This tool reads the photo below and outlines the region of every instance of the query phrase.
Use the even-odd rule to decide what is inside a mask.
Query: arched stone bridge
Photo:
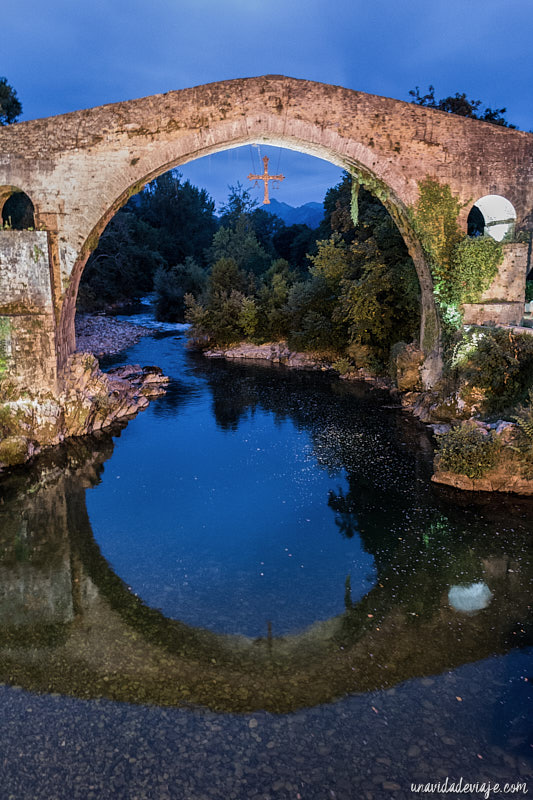
[[[0,129],[0,211],[11,193],[25,191],[35,206],[35,231],[0,231],[0,357],[23,386],[59,391],[69,357],[75,348],[74,318],[77,290],[84,265],[110,218],[130,197],[159,174],[194,159],[246,143],[266,142],[314,155],[362,175],[364,180],[386,186],[385,202],[406,241],[420,279],[423,309],[421,339],[425,352],[425,382],[429,386],[439,372],[439,337],[426,335],[439,330],[429,270],[406,213],[418,198],[418,182],[427,176],[448,185],[464,206],[459,222],[465,227],[469,209],[477,199],[493,194],[505,197],[516,210],[518,227],[533,228],[533,136],[404,102],[332,86],[277,75],[222,82],[16,124]],[[527,245],[507,245],[506,259],[492,287],[469,313],[475,321],[518,322],[523,312]]]

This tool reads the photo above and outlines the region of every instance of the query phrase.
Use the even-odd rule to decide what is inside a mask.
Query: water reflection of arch
[[[104,460],[110,455],[109,443],[81,465],[80,454],[59,472],[50,471],[46,480],[40,478],[32,493],[16,492],[5,501],[25,508],[25,519],[55,525],[57,548],[49,552],[51,561],[69,565],[71,607],[73,611],[49,630],[48,638],[38,637],[36,621],[4,632],[0,640],[0,679],[41,691],[55,691],[85,697],[103,696],[124,701],[175,705],[200,704],[216,710],[245,711],[263,708],[277,713],[330,701],[352,692],[363,692],[388,687],[406,679],[435,673],[511,649],[517,642],[507,620],[526,617],[528,597],[524,557],[521,565],[509,562],[504,550],[485,554],[484,573],[494,597],[490,608],[475,615],[458,615],[448,604],[444,584],[437,586],[432,603],[422,603],[417,593],[422,585],[427,592],[433,581],[420,580],[425,566],[419,562],[413,570],[408,546],[380,571],[379,584],[345,613],[290,637],[254,640],[243,637],[211,633],[165,617],[160,611],[147,607],[115,573],[103,557],[92,534],[84,497],[85,488],[98,480]],[[63,499],[65,513],[57,517],[49,498]],[[401,574],[411,564],[411,573],[406,583]],[[24,643],[31,644],[31,651],[24,653]],[[435,638],[439,647],[427,646]]]

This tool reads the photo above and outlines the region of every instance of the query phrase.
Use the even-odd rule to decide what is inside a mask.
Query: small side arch
[[[467,223],[469,236],[475,236],[488,235],[499,242],[513,234],[517,216],[516,212],[511,202],[501,195],[485,195],[475,202],[468,216]]]
[[[0,186],[0,201],[1,227],[16,230],[25,230],[35,228],[35,211],[33,203],[29,196],[22,190],[13,186]]]

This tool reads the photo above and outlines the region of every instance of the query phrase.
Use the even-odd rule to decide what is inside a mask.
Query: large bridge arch
[[[435,380],[439,363],[438,329],[429,270],[419,243],[410,226],[407,211],[418,200],[418,181],[428,176],[448,186],[465,208],[462,223],[466,231],[467,206],[475,199],[492,193],[507,197],[517,211],[517,228],[533,226],[533,136],[407,103],[332,86],[280,76],[267,76],[216,83],[0,128],[0,186],[22,186],[35,203],[37,235],[46,231],[47,257],[38,265],[40,284],[48,278],[53,319],[49,316],[45,335],[48,345],[52,326],[54,341],[46,375],[54,373],[59,384],[62,370],[75,345],[73,324],[76,290],[84,263],[109,219],[128,198],[150,180],[169,169],[205,155],[252,142],[267,142],[314,155],[362,175],[384,189],[383,198],[407,243],[419,275],[423,300],[423,331],[433,333],[422,337],[426,358],[426,385]],[[0,315],[15,310],[21,318],[28,299],[22,290],[12,297],[13,274],[4,281],[0,270]],[[12,349],[20,355],[13,368],[27,381],[44,382],[44,370],[25,368],[21,360],[29,358],[25,342]],[[0,256],[6,244],[6,232],[0,232]],[[21,268],[26,277],[36,272],[27,266]]]
[[[398,227],[415,265],[421,289],[421,343],[429,324],[434,333],[435,347],[428,347],[425,368],[428,374],[438,372],[440,355],[438,344],[439,334],[439,321],[434,300],[432,278],[423,253],[413,229],[403,197],[409,196],[410,189],[401,174],[387,165],[381,170],[368,148],[358,143],[348,149],[335,131],[329,135],[327,144],[322,143],[322,130],[316,125],[285,122],[283,132],[275,131],[277,120],[266,120],[270,133],[265,133],[265,119],[261,118],[254,127],[249,125],[246,140],[240,131],[236,133],[225,121],[210,127],[211,142],[199,151],[196,142],[189,137],[182,142],[171,160],[166,147],[160,158],[157,151],[146,154],[143,146],[136,151],[138,155],[133,157],[132,172],[125,180],[132,182],[125,186],[119,184],[120,192],[105,209],[81,246],[73,264],[68,287],[61,304],[58,332],[62,356],[66,356],[75,350],[74,316],[77,293],[82,273],[89,256],[96,246],[100,236],[115,213],[134,194],[159,175],[201,157],[244,145],[259,142],[294,150],[323,159],[357,175],[371,186],[381,187],[380,198]]]

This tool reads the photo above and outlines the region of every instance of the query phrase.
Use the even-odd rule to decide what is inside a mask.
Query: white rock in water
[[[486,608],[489,604],[493,595],[486,583],[482,582],[477,582],[467,585],[460,585],[452,586],[448,593],[448,599],[449,603],[455,610],[465,612],[471,612],[480,610]]]

